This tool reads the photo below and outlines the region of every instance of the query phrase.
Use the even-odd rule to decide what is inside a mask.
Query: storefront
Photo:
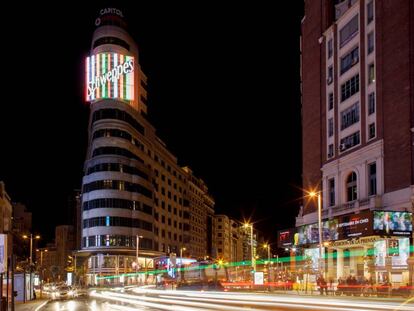
[[[376,211],[367,211],[356,214],[345,215],[328,220],[322,221],[322,254],[323,258],[320,262],[319,239],[319,231],[318,224],[310,224],[297,227],[292,240],[292,245],[301,250],[303,262],[307,261],[307,267],[310,273],[317,274],[322,272],[327,280],[337,282],[339,278],[346,279],[353,276],[359,281],[370,280],[374,283],[390,282],[394,285],[403,285],[409,282],[409,273],[407,261],[410,255],[410,242],[412,234],[412,213],[408,212]],[[290,242],[282,239],[285,244]],[[278,240],[282,238],[279,234]]]

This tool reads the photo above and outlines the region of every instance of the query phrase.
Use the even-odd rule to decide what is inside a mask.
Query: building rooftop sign
[[[93,101],[98,99],[111,98],[118,98],[128,100],[134,100],[134,57],[117,53],[99,53],[86,58],[86,101]]]

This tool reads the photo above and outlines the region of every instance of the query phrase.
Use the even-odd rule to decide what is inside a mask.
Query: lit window
[[[374,83],[375,81],[375,69],[374,64],[370,64],[368,68],[368,84]]]

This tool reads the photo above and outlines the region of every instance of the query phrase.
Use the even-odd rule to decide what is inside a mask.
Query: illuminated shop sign
[[[118,98],[128,100],[134,100],[134,57],[115,53],[99,53],[86,58],[86,101],[90,101],[107,98]]]
[[[122,11],[116,8],[105,8],[100,10],[100,14],[101,16],[103,15],[110,14],[117,15],[121,17],[124,17]]]
[[[294,240],[295,230],[293,229],[287,229],[285,230],[279,230],[278,233],[278,246],[279,248],[283,248],[291,246],[294,244]]]
[[[388,264],[392,265],[393,268],[403,267],[407,267],[407,261],[409,257],[409,251],[410,247],[409,238],[405,237],[400,237],[400,238],[385,240],[387,239],[376,241],[374,244],[375,266],[380,267],[385,267],[387,264],[387,255],[391,257],[389,257],[391,259]]]
[[[339,218],[338,229],[339,235],[339,239],[345,239],[364,236],[371,235],[372,233],[372,216],[371,212],[363,212],[363,213],[347,215]]]
[[[375,234],[384,235],[394,235],[407,236],[411,235],[412,231],[412,213],[408,212],[402,212],[380,211],[373,211],[373,229]]]

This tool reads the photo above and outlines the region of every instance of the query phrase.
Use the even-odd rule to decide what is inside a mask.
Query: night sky
[[[176,2],[166,5],[160,2],[142,5],[143,1],[134,2],[134,7],[125,3],[105,4],[102,0],[99,4],[75,5],[71,2],[54,6],[41,4],[11,8],[2,20],[2,45],[6,52],[2,73],[7,82],[2,88],[3,93],[0,114],[0,180],[6,181],[6,188],[13,201],[22,201],[33,212],[34,230],[45,236],[44,242],[53,238],[55,225],[67,223],[66,201],[73,188],[80,188],[87,143],[88,107],[83,100],[83,81],[84,59],[88,55],[95,19],[100,8],[110,6],[122,9],[129,25],[131,35],[137,41],[140,51],[140,63],[148,77],[149,101],[149,114],[158,134],[177,157],[180,164],[192,167],[196,175],[204,179],[216,201],[216,212],[226,214],[240,220],[251,217],[267,237],[276,241],[276,231],[293,225],[299,206],[301,178],[301,160],[299,50],[300,21],[303,15],[302,1],[281,1],[274,5],[263,6],[238,3],[236,7],[209,2],[187,5]]]

